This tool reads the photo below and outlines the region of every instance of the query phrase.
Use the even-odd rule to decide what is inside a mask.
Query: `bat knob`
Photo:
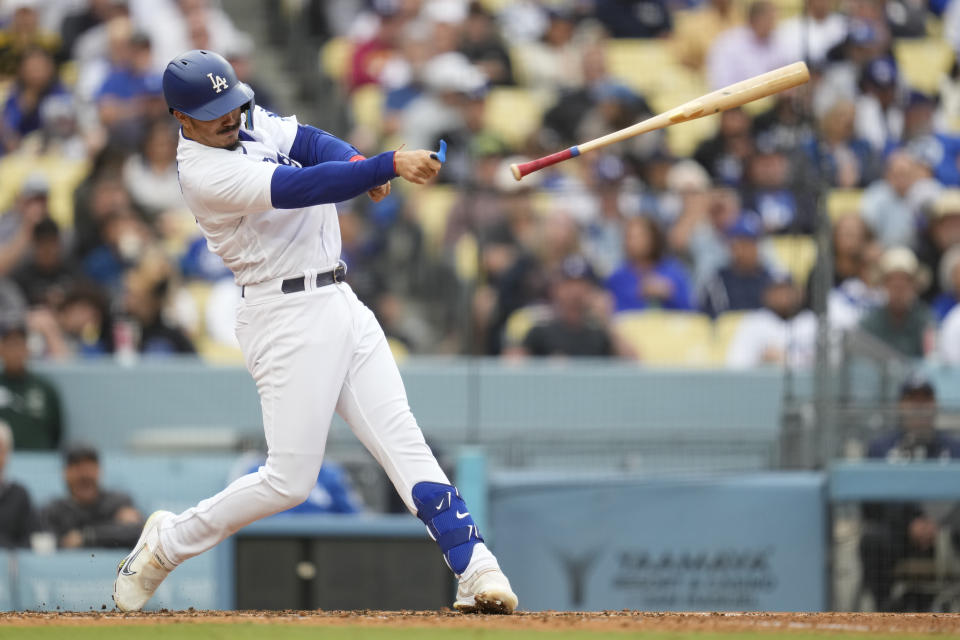
[[[510,165],[510,169],[514,177],[518,181],[520,181],[522,177],[522,173],[518,164],[515,163]]]

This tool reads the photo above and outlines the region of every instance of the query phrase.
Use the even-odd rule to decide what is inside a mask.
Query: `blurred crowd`
[[[835,257],[826,313],[834,330],[860,327],[908,358],[936,355],[960,364],[960,135],[960,65],[944,66],[936,88],[913,86],[900,51],[904,42],[960,45],[960,1],[860,0],[755,1],[711,0],[485,0],[306,0],[292,9],[297,26],[322,43],[316,72],[331,76],[352,125],[338,133],[367,153],[403,145],[432,148],[443,138],[451,148],[438,185],[424,190],[400,189],[376,205],[362,198],[340,205],[344,258],[350,267],[349,281],[380,319],[397,352],[538,356],[609,356],[646,359],[643,336],[630,335],[621,318],[650,310],[700,315],[710,323],[737,316],[720,359],[733,367],[813,362],[816,338],[811,252],[820,219],[818,202],[834,193],[854,195],[830,211]],[[236,352],[232,315],[239,294],[222,262],[208,250],[182,200],[176,174],[177,131],[159,89],[163,65],[180,50],[207,47],[225,54],[265,107],[283,110],[253,75],[254,45],[215,0],[12,0],[2,4],[0,36],[0,204],[9,203],[0,221],[0,321],[23,329],[31,356],[51,358]],[[643,136],[515,181],[507,166],[613,131],[704,92],[799,59],[810,62],[812,82],[750,108]]]

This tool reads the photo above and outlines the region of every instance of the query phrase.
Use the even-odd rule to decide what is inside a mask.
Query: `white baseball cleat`
[[[512,614],[518,605],[518,599],[512,590],[508,579],[499,568],[478,571],[467,580],[461,579],[458,585],[457,598],[454,604],[454,608],[463,613]]]
[[[153,595],[160,584],[174,568],[159,550],[159,528],[161,523],[175,514],[168,511],[156,511],[147,519],[140,536],[131,553],[119,563],[112,597],[118,609],[122,611],[139,611]]]

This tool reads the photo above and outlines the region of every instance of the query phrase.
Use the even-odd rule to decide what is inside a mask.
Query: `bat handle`
[[[524,163],[512,164],[510,167],[515,179],[519,181],[524,176],[548,166],[550,166],[579,155],[579,149],[576,147],[573,147],[533,160]]]

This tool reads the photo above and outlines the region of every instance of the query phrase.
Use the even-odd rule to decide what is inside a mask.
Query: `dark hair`
[[[59,227],[55,221],[48,217],[46,217],[36,224],[33,230],[33,240],[36,241],[47,239],[59,239],[60,235],[60,231]]]
[[[96,449],[88,445],[73,445],[64,452],[63,458],[65,467],[73,465],[82,462],[87,462],[91,461],[99,464],[99,455]]]
[[[653,261],[659,263],[664,257],[666,250],[666,240],[663,232],[657,223],[651,217],[644,215],[641,215],[627,219],[627,225],[635,222],[643,224],[646,228],[650,236],[650,242],[651,246],[650,250]]]

